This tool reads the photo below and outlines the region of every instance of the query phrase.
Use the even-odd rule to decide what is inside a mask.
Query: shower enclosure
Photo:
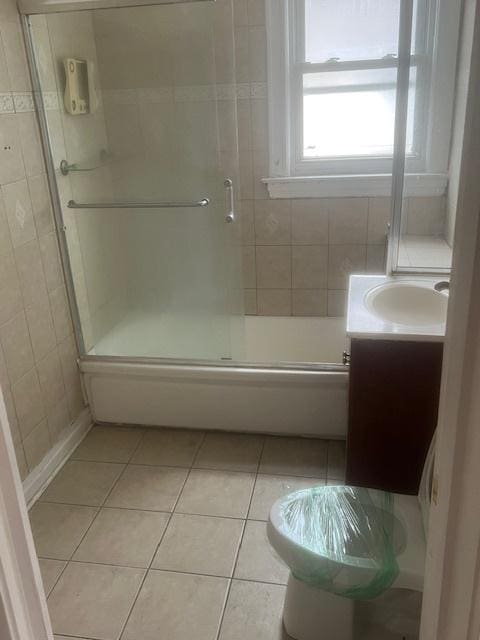
[[[253,332],[243,309],[237,120],[237,101],[243,87],[236,87],[233,0],[217,0],[132,2],[24,0],[24,28],[59,237],[87,397],[95,420],[108,422],[309,433],[319,433],[325,420],[325,434],[336,436],[345,433],[347,372],[339,362],[346,339],[342,320],[324,318],[324,330],[315,331],[322,319],[305,319],[304,328],[310,330],[312,350],[323,341],[332,354],[319,359],[339,363],[319,365],[303,346],[304,364],[268,357],[272,336],[269,325]],[[295,328],[283,342],[286,350],[306,331]],[[323,334],[327,328],[336,338],[336,348]]]
[[[240,184],[237,103],[246,87],[237,84],[233,0],[22,0],[24,28],[63,261],[86,392],[95,420],[106,422],[216,428],[342,436],[346,430],[348,373],[340,358],[347,345],[344,318],[249,318],[244,315],[241,254],[242,222],[238,197]]]

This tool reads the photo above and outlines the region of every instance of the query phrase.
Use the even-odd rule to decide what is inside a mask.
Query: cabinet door
[[[347,465],[346,480],[348,484],[370,487],[394,492],[417,494],[425,458],[437,421],[443,349],[443,343],[432,343],[353,339],[351,350],[349,409],[349,424],[347,448]]]

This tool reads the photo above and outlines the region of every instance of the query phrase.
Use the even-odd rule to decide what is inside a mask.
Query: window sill
[[[376,174],[374,175],[343,175],[321,176],[297,176],[266,178],[261,181],[268,186],[270,198],[315,198],[348,197],[366,197],[391,196],[391,182],[392,178],[390,174]],[[441,173],[421,173],[417,174],[406,174],[405,179],[405,196],[440,196],[445,194],[448,183],[448,175]]]

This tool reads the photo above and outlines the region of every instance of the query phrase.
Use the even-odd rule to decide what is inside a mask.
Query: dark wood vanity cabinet
[[[443,349],[443,342],[426,342],[352,339],[350,368],[349,414],[347,449],[346,482],[353,485],[370,487],[400,493],[417,494],[425,458],[437,421]]]

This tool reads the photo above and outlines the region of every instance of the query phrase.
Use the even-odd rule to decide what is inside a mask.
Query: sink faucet
[[[450,283],[447,281],[439,281],[434,285],[434,289],[439,292],[449,292]]]

